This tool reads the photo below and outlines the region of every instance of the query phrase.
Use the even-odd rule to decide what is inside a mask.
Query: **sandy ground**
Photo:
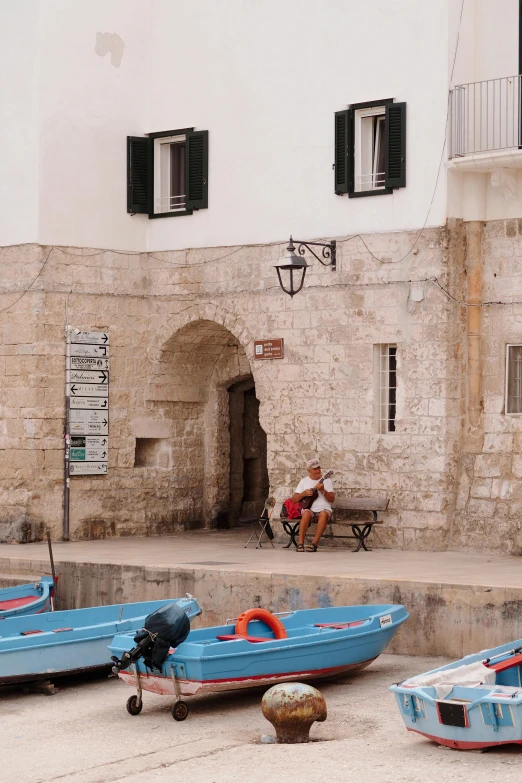
[[[328,702],[327,722],[314,725],[311,732],[312,742],[306,745],[260,745],[261,734],[273,734],[273,729],[264,719],[260,709],[261,691],[255,691],[192,699],[190,713],[185,722],[176,723],[169,714],[173,699],[145,694],[142,714],[131,718],[124,705],[132,690],[116,679],[87,678],[63,681],[57,695],[26,694],[11,689],[0,692],[0,780],[16,783],[113,783],[165,783],[178,780],[193,783],[227,783],[232,780],[259,783],[286,781],[357,781],[363,783],[445,783],[468,780],[478,783],[521,781],[522,769],[522,745],[479,753],[444,749],[405,730],[387,685],[442,664],[441,659],[382,655],[370,668],[352,678],[318,685]]]

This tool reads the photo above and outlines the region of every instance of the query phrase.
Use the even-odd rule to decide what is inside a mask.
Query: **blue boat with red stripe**
[[[0,686],[47,679],[89,671],[109,669],[112,664],[107,646],[118,632],[135,633],[142,627],[147,616],[168,604],[175,603],[189,619],[201,614],[201,610],[196,600],[188,594],[183,598],[165,599],[142,602],[48,612],[39,615],[10,618],[0,622]]]
[[[467,656],[450,664],[409,679],[390,687],[395,694],[400,713],[407,729],[441,745],[453,748],[474,750],[506,744],[522,744],[522,638],[512,642]]]
[[[51,611],[55,591],[53,577],[49,576],[44,576],[38,581],[26,584],[0,589],[0,620]]]
[[[191,630],[186,640],[170,651],[159,669],[148,669],[142,657],[127,668],[115,670],[126,683],[137,688],[138,695],[129,699],[127,708],[132,715],[141,712],[142,691],[179,697],[208,692],[224,691],[270,685],[280,682],[314,680],[354,673],[371,664],[384,650],[400,626],[409,616],[403,605],[385,605],[338,606],[301,610],[274,615],[263,609],[252,609],[225,625]],[[135,644],[132,636],[120,633],[109,646],[115,660],[124,658]],[[185,706],[172,716],[179,720],[186,716],[188,709],[184,702],[175,702]]]

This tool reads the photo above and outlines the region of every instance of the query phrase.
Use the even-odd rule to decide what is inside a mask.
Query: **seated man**
[[[311,543],[307,546],[306,551],[311,552],[317,551],[319,541],[332,514],[331,504],[335,499],[332,481],[328,478],[322,481],[320,464],[317,459],[312,459],[307,462],[308,476],[300,481],[292,498],[293,502],[297,503],[313,495],[314,489],[318,491],[318,496],[310,508],[303,511],[300,524],[297,552],[304,552],[305,537],[309,526],[312,521],[317,523],[315,535]]]

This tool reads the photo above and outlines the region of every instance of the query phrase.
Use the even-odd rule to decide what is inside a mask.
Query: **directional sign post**
[[[68,326],[67,335],[66,368],[66,407],[68,411],[66,433],[66,476],[85,475],[107,475],[108,461],[109,354],[110,337],[108,333],[84,331]]]

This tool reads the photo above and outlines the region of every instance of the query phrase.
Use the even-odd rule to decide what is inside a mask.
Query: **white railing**
[[[173,211],[186,208],[185,207],[186,198],[185,194],[175,196],[169,196],[163,197],[156,199],[156,212],[162,213],[165,212]]]
[[[384,188],[385,184],[385,172],[377,172],[379,173],[363,174],[356,176],[356,183],[360,188],[362,190],[370,190],[378,188]]]
[[[449,157],[453,158],[475,153],[513,148],[518,148],[521,144],[521,75],[507,77],[459,85],[450,91],[449,146]]]

